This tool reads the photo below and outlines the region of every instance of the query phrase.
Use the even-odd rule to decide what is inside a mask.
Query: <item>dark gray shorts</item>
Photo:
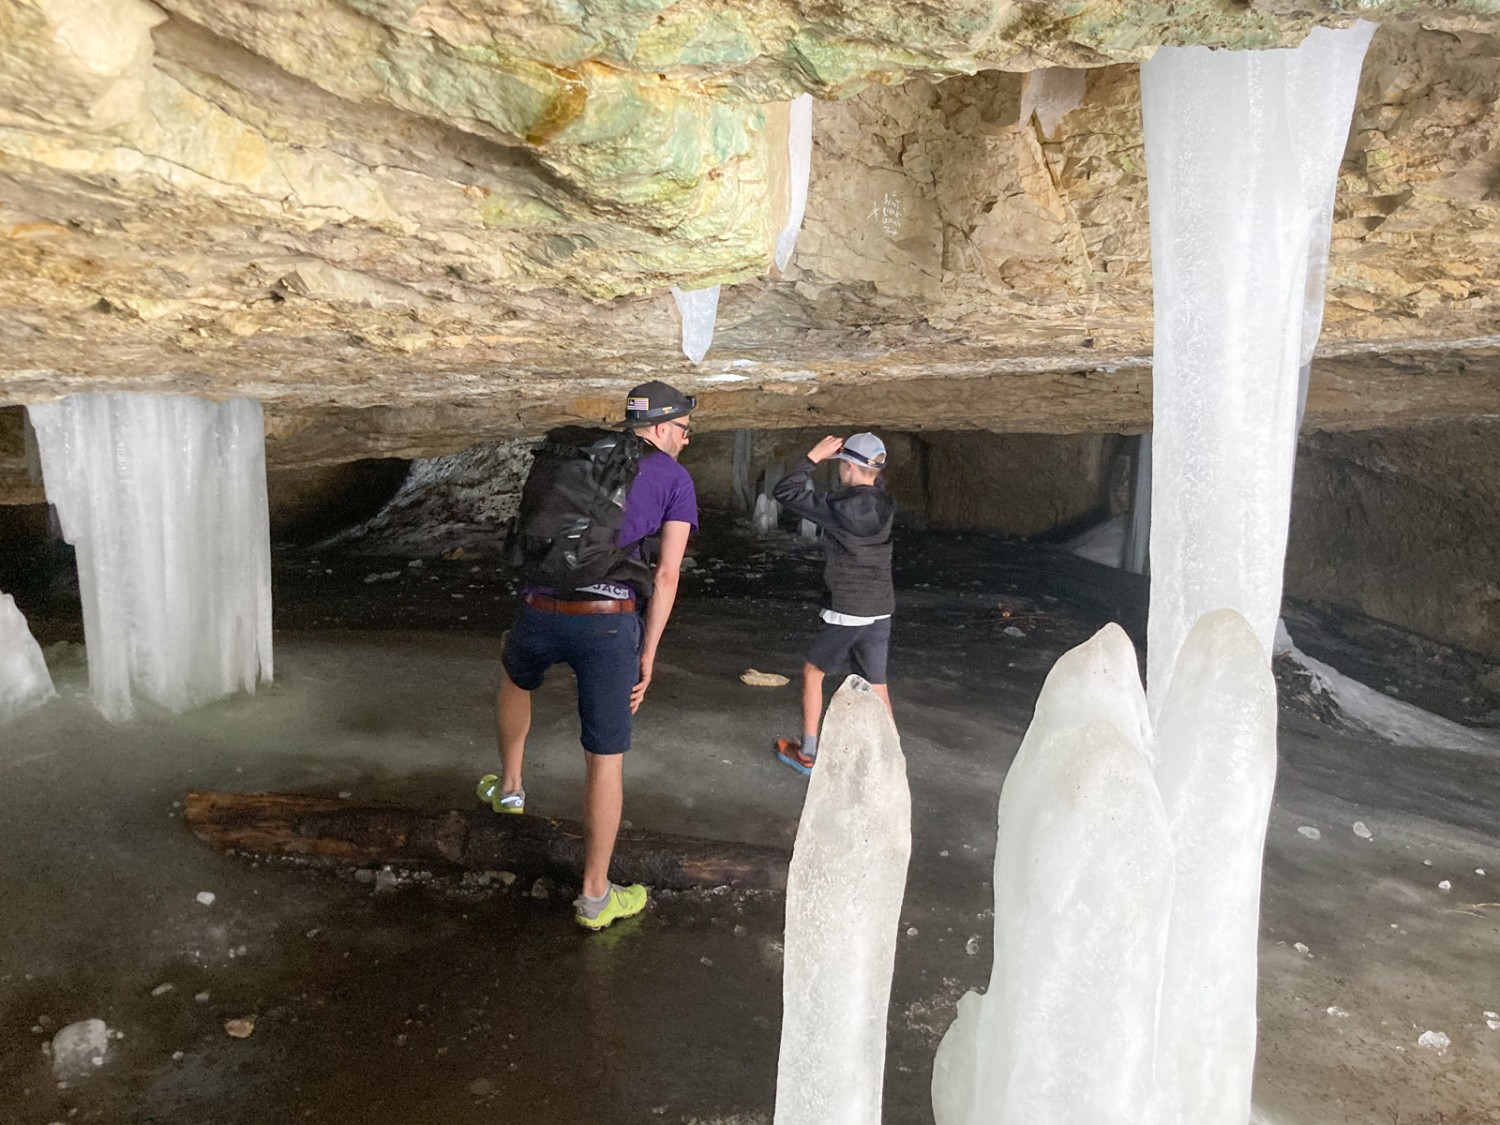
[[[822,629],[814,639],[807,660],[826,675],[836,675],[847,666],[871,684],[886,685],[889,642],[891,633],[891,618],[886,618],[867,625],[850,626],[824,623]]]

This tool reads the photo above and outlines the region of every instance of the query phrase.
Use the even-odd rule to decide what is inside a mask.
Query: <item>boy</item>
[[[887,661],[894,597],[891,573],[891,532],[896,503],[883,486],[880,476],[886,462],[886,446],[872,433],[861,433],[844,440],[829,435],[813,447],[805,459],[775,486],[774,498],[790,511],[817,524],[823,531],[826,558],[825,577],[831,604],[820,613],[825,626],[814,640],[803,670],[802,739],[777,739],[776,758],[803,775],[809,775],[816,760],[824,675],[838,673],[847,663],[870,684],[889,709]],[[805,487],[817,463],[836,457],[841,488],[827,492],[810,491]]]

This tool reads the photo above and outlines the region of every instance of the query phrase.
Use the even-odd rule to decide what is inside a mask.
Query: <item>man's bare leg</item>
[[[585,751],[586,773],[584,800],[585,851],[583,882],[583,895],[598,899],[609,890],[609,866],[620,823],[623,803],[623,754],[597,755]]]
[[[526,741],[531,723],[531,693],[519,688],[502,666],[502,682],[497,695],[497,729],[499,749],[502,765],[502,790],[508,794],[522,789],[521,775]]]
[[[805,662],[803,670],[802,713],[802,735],[818,735],[819,726],[823,703],[823,686],[824,674],[817,666]]]
[[[889,694],[888,685],[884,684],[872,684],[871,687],[874,692],[886,705],[893,718],[894,714]]]

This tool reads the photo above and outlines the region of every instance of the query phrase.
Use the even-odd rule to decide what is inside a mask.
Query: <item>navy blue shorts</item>
[[[631,747],[632,716],[629,695],[639,680],[643,622],[638,612],[574,615],[544,612],[523,603],[500,656],[511,681],[527,692],[541,687],[546,673],[554,664],[565,663],[576,673],[582,746],[590,753],[604,755],[621,754]]]
[[[866,625],[838,625],[825,623],[814,639],[807,660],[826,675],[838,674],[845,666],[852,666],[853,671],[873,685],[886,685],[888,654],[891,632],[891,618],[884,618]]]

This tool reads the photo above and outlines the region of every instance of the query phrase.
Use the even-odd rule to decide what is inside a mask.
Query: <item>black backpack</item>
[[[627,582],[644,594],[650,592],[650,567],[616,544],[623,523],[625,498],[638,472],[646,444],[636,432],[566,425],[549,431],[534,449],[534,460],[523,489],[516,529],[510,541],[510,562],[519,569],[524,582],[565,593],[603,581]]]

